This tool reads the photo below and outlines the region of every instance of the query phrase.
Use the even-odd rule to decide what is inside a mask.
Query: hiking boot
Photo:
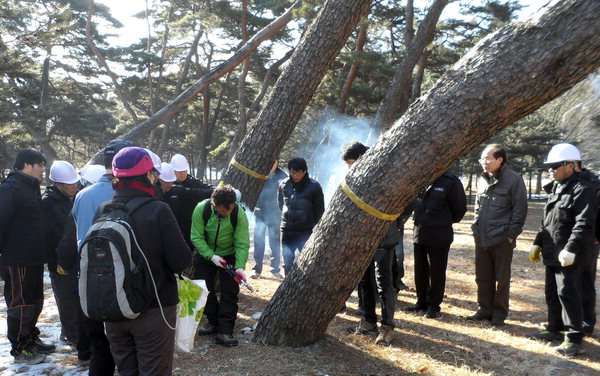
[[[427,309],[427,307],[419,304],[414,304],[402,308],[403,311],[406,312],[411,313],[415,313],[421,311],[426,311]]]
[[[220,344],[226,347],[238,346],[238,340],[234,338],[232,334],[217,333],[216,339],[215,340],[217,344]]]
[[[439,318],[441,314],[441,311],[438,309],[432,308],[428,308],[428,309],[424,316],[422,317],[431,319],[438,318]]]
[[[377,327],[377,323],[372,323],[368,322],[363,318],[362,318],[357,327],[350,327],[347,329],[349,333],[354,334],[378,334],[379,332]]]
[[[481,321],[488,320],[488,321],[492,319],[491,315],[487,315],[482,313],[481,311],[477,311],[474,315],[468,316],[467,315],[466,320],[473,321]]]
[[[381,325],[380,329],[379,330],[379,334],[376,339],[374,343],[384,346],[390,346],[394,328],[386,325]]]
[[[542,330],[542,331],[532,334],[532,338],[538,339],[549,342],[560,341],[564,340],[564,333],[551,331],[547,330]]]
[[[564,341],[561,345],[558,346],[553,348],[554,351],[562,355],[569,356],[583,354],[584,352],[582,345],[582,344],[573,343],[573,342]]]
[[[249,277],[249,278],[254,279],[259,279],[261,277],[261,273],[256,271],[252,273]]]
[[[45,359],[46,356],[40,353],[30,349],[23,349],[19,354],[13,355],[14,359],[14,363],[25,363],[31,365],[42,363]]]
[[[197,331],[197,334],[200,335],[206,335],[213,334],[217,332],[217,326],[209,322],[206,322],[204,325],[199,327]]]
[[[48,344],[42,341],[39,337],[35,337],[35,339],[29,343],[28,347],[29,349],[42,354],[47,354],[51,353],[56,350],[56,346],[53,344]]]
[[[90,362],[90,359],[85,359],[87,360],[82,359],[78,359],[77,361],[77,365],[81,367],[85,367],[89,366]]]
[[[503,319],[497,318],[492,318],[491,323],[492,326],[497,327],[501,327],[505,325],[505,323]]]
[[[272,275],[278,280],[283,280],[284,278],[284,276],[279,272],[272,272]]]

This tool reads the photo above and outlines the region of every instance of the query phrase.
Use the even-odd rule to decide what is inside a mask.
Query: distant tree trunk
[[[351,67],[343,86],[340,98],[339,109],[339,113],[346,113],[346,108],[347,100],[359,67],[362,64],[363,58],[362,54],[366,40],[368,26],[368,22],[366,16],[361,23],[358,34],[356,42],[355,51],[355,55],[354,60]]]
[[[410,39],[410,44],[407,48],[406,55],[396,71],[390,87],[381,103],[374,120],[374,127],[379,130],[383,130],[387,128],[397,113],[403,113],[406,109],[410,98],[412,74],[414,68],[426,47],[431,43],[435,34],[436,25],[443,10],[449,2],[449,0],[435,0],[417,31],[416,37]]]
[[[600,67],[600,2],[596,0],[564,0],[557,3],[537,20],[505,27],[481,41],[437,82],[422,100],[417,101],[374,146],[353,165],[344,179],[348,186],[362,201],[382,212],[389,214],[400,213],[419,191],[436,179],[458,159],[486,139],[560,95]],[[333,197],[329,207],[306,244],[299,258],[264,310],[252,341],[272,345],[305,346],[322,339],[328,325],[357,284],[390,224],[363,211],[338,188]]]
[[[426,50],[424,50],[417,64],[417,68],[413,82],[411,98],[410,102],[412,102],[421,96],[421,88],[425,70],[427,64],[427,60],[429,52]]]
[[[301,116],[306,106],[332,63],[360,19],[368,12],[372,0],[327,0],[303,37],[291,57],[288,65],[278,80],[267,102],[259,114],[256,121],[242,142],[234,157],[238,163],[256,173],[267,176],[274,161],[278,156]],[[249,175],[230,164],[223,181],[234,185],[244,193],[242,200],[253,209],[264,181]]]

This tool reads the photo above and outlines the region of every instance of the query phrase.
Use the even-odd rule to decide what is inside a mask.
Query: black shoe
[[[467,316],[466,319],[470,321],[482,321],[486,320],[490,321],[492,319],[491,315],[486,315],[479,311],[477,311],[474,315],[470,316]]]
[[[237,346],[238,344],[238,340],[234,338],[232,334],[230,334],[218,333],[216,337],[215,342],[224,346],[227,347]]]
[[[432,319],[440,317],[441,313],[442,312],[438,309],[435,309],[429,308],[423,317],[426,318]]]
[[[503,319],[496,318],[492,318],[491,323],[492,326],[497,327],[501,327],[505,325],[505,323]]]
[[[417,304],[413,304],[402,308],[402,310],[406,312],[413,313],[420,311],[427,311],[427,308],[428,307]]]
[[[29,349],[35,352],[43,354],[48,354],[53,352],[56,350],[56,346],[52,344],[48,344],[42,341],[39,337],[35,337],[35,339],[26,347]]]
[[[367,322],[363,317],[357,326],[355,327],[348,327],[347,330],[350,334],[378,334],[379,332],[377,325],[377,323],[373,323]]]
[[[563,341],[564,339],[564,333],[551,331],[547,330],[542,330],[542,331],[532,334],[531,337],[545,341],[550,342],[554,342]]]
[[[211,322],[207,322],[204,325],[199,327],[197,331],[197,334],[200,335],[208,335],[213,334],[217,332],[217,326],[210,323]]]
[[[397,289],[400,291],[410,291],[410,288],[401,280],[399,281],[398,282],[396,288]]]

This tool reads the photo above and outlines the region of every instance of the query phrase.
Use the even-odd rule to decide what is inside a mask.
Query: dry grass
[[[541,329],[546,317],[546,308],[543,295],[544,277],[542,265],[529,263],[527,253],[538,225],[542,207],[542,203],[531,203],[525,233],[519,238],[513,261],[513,272],[511,292],[511,311],[505,326],[498,330],[486,323],[471,323],[463,318],[476,310],[476,286],[474,280],[474,250],[469,228],[473,213],[468,214],[462,224],[456,226],[456,239],[450,255],[446,293],[440,319],[431,320],[402,312],[400,308],[416,301],[414,292],[399,293],[396,314],[397,325],[391,347],[373,345],[373,337],[347,334],[346,328],[355,325],[359,319],[355,314],[357,307],[356,293],[349,299],[347,312],[338,314],[329,326],[325,340],[305,348],[267,347],[250,342],[252,333],[241,334],[242,328],[253,327],[257,320],[251,317],[262,311],[279,284],[266,273],[264,278],[250,281],[258,292],[258,298],[244,291],[240,301],[240,310],[236,326],[236,335],[240,340],[240,346],[233,348],[225,348],[214,344],[211,337],[198,337],[194,351],[190,354],[177,353],[174,374],[183,376],[202,375],[457,375],[600,375],[600,343],[598,333],[585,341],[586,355],[574,359],[555,355],[549,345],[529,338],[528,335]],[[407,235],[405,244],[407,273],[405,281],[412,286],[412,246]],[[406,234],[412,233],[410,223]]]

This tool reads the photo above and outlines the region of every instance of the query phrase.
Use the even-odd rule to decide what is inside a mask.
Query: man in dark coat
[[[50,231],[48,248],[49,254],[48,268],[61,323],[61,333],[60,338],[77,345],[79,341],[79,323],[84,319],[80,315],[77,287],[78,282],[76,273],[64,275],[57,272],[57,254],[56,249],[64,233],[65,225],[72,208],[74,198],[80,188],[80,177],[72,164],[66,161],[55,161],[52,165],[50,171],[50,180],[54,183],[47,187],[42,197],[42,201],[45,208]],[[89,359],[89,345],[84,360]]]
[[[280,234],[281,212],[277,204],[277,198],[278,186],[283,179],[287,178],[287,174],[278,168],[278,162],[277,159],[274,163],[260,195],[254,211],[255,223],[253,239],[254,241],[254,262],[255,260],[254,273],[249,276],[254,279],[260,278],[262,272],[264,253],[266,244],[265,236],[268,231],[269,246],[271,250],[271,272],[277,279],[282,279],[280,272],[281,253],[280,240]]]
[[[5,282],[4,293],[7,309],[7,337],[11,344],[11,353],[16,363],[37,364],[44,361],[46,353],[52,352],[56,347],[45,343],[39,338],[40,332],[36,325],[43,306],[43,281],[44,265],[47,261],[48,237],[48,225],[41,198],[40,185],[43,177],[46,159],[42,153],[33,149],[26,149],[19,152],[14,163],[14,171],[10,173],[0,186],[0,275]]]
[[[548,325],[545,330],[537,334],[536,337],[551,340],[562,337],[560,332],[564,331],[564,338],[562,344],[553,350],[564,355],[574,355],[582,353],[583,334],[582,330],[583,318],[581,295],[581,277],[584,270],[589,267],[589,258],[592,253],[594,241],[594,228],[598,206],[596,190],[590,182],[582,177],[581,173],[576,171],[577,162],[581,160],[581,154],[575,146],[564,143],[553,146],[545,163],[554,182],[545,187],[550,194],[544,209],[542,224],[530,252],[530,260],[537,263],[541,252],[546,269],[545,294],[548,311]]]
[[[440,314],[440,305],[444,296],[448,255],[453,238],[452,224],[460,222],[467,210],[466,197],[461,181],[455,176],[446,172],[414,200],[414,228],[413,232],[414,246],[414,262],[415,284],[417,296],[416,304],[403,308],[409,312],[426,311],[424,318],[437,318]]]
[[[293,158],[287,163],[290,176],[280,183],[278,193],[278,202],[282,215],[281,227],[283,256],[284,260],[284,269],[286,276],[291,270],[294,262],[296,249],[300,252],[311,234],[314,227],[318,222],[324,212],[324,196],[321,186],[316,180],[310,179],[306,161],[302,158]]]

